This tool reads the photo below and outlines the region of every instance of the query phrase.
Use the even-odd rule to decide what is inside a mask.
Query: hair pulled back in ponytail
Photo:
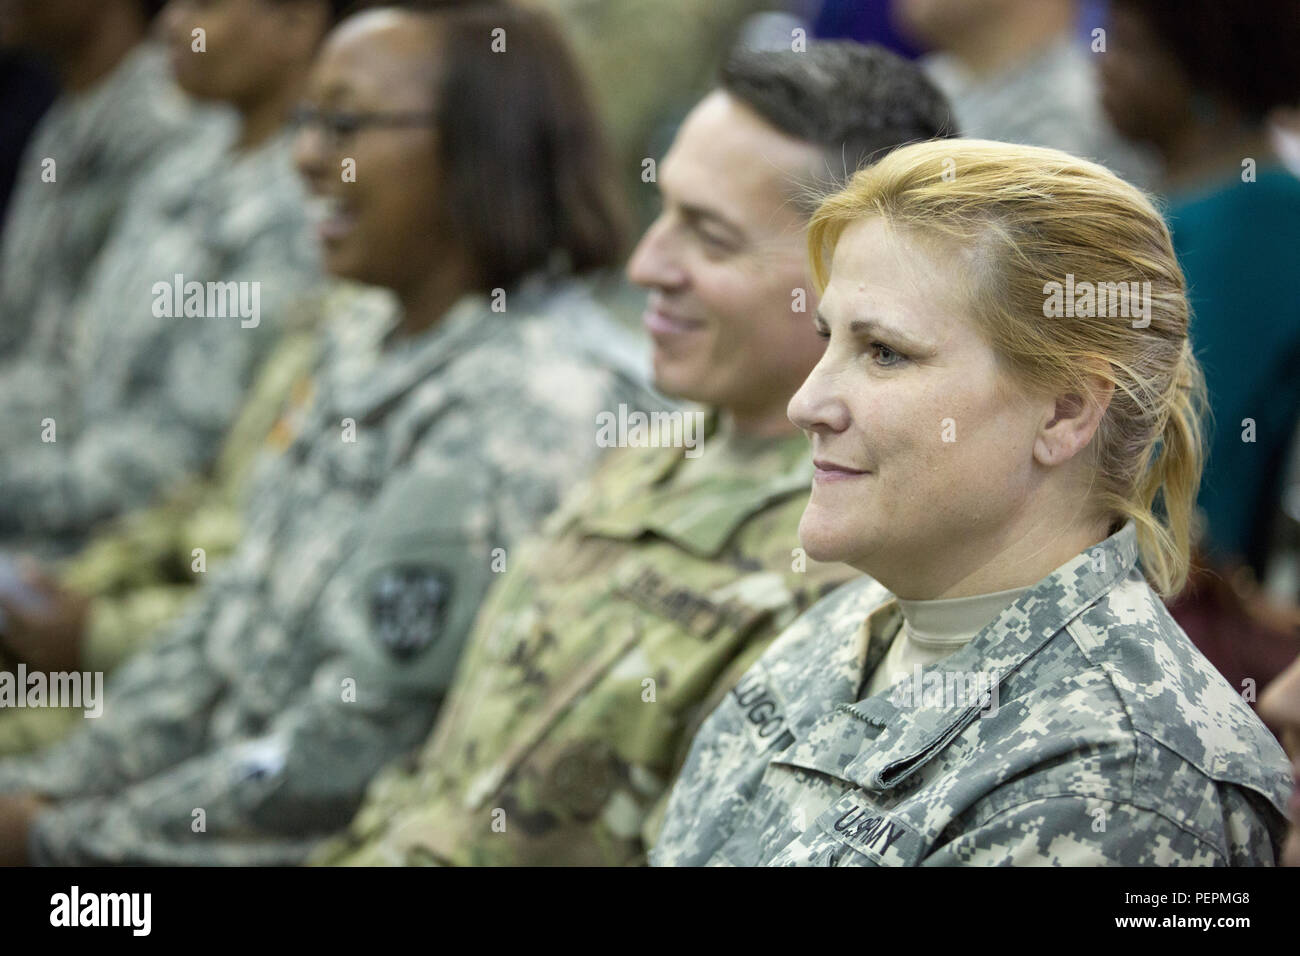
[[[1201,418],[1206,405],[1204,380],[1188,341],[1189,314],[1185,283],[1164,221],[1147,195],[1100,166],[1054,149],[954,138],[905,146],[858,172],[844,188],[826,198],[813,216],[808,237],[814,275],[824,288],[835,244],[848,224],[873,216],[919,237],[941,240],[962,251],[971,267],[967,297],[973,315],[1011,376],[1028,390],[1049,394],[1095,395],[1098,378],[1114,389],[1090,448],[1096,472],[1089,503],[1114,522],[1135,521],[1143,571],[1162,596],[1177,594],[1187,580],[1193,513],[1204,459]],[[1086,287],[1092,299],[1069,297]]]

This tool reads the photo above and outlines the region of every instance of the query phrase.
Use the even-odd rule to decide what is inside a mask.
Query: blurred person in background
[[[1248,700],[1294,658],[1299,647],[1295,609],[1265,607],[1259,591],[1280,510],[1288,452],[1300,415],[1300,305],[1293,286],[1300,271],[1300,181],[1277,157],[1269,119],[1278,109],[1295,105],[1300,94],[1300,6],[1290,0],[1266,0],[1246,6],[1195,0],[1174,5],[1154,0],[1113,0],[1109,50],[1101,59],[1105,107],[1125,136],[1154,147],[1165,164],[1161,184],[1176,251],[1188,281],[1192,312],[1191,339],[1206,376],[1211,409],[1209,457],[1198,501],[1205,521],[1190,590],[1172,607],[1177,620]]]
[[[1281,488],[1273,521],[1265,575],[1263,585],[1271,603],[1278,606],[1295,608],[1300,607],[1300,422],[1291,440]],[[1300,611],[1295,618],[1300,622]]]
[[[1291,762],[1291,796],[1288,806],[1290,825],[1280,855],[1281,866],[1300,867],[1300,657],[1285,671],[1269,684],[1259,702],[1258,714],[1278,735]]]
[[[61,348],[57,339],[67,333],[66,315],[124,207],[130,188],[158,157],[190,141],[214,116],[191,106],[170,81],[163,52],[147,39],[150,22],[164,0],[0,0],[8,44],[44,56],[52,67],[62,92],[36,128],[20,162],[17,182],[0,239],[0,363],[5,363],[19,354],[44,356]],[[39,437],[41,413],[36,413],[27,433]],[[0,365],[0,378],[12,378],[5,364]]]
[[[295,148],[297,163],[314,197],[326,266],[332,274],[392,290],[399,308],[330,319],[331,341],[282,425],[284,450],[257,464],[239,548],[201,587],[178,621],[113,676],[102,717],[40,755],[0,762],[0,858],[59,864],[294,863],[350,818],[372,773],[426,735],[487,582],[513,558],[512,544],[539,521],[601,452],[594,430],[598,410],[652,402],[621,350],[617,328],[592,303],[587,276],[617,263],[624,242],[599,129],[577,72],[549,21],[503,4],[426,12],[382,7],[346,19],[330,36],[312,73]],[[491,30],[507,30],[508,53],[491,50]]]
[[[52,70],[32,52],[15,47],[10,39],[12,31],[8,23],[12,16],[12,0],[0,1],[0,236],[3,232],[10,197],[17,180],[26,146],[37,125],[57,95],[59,86]]]
[[[1152,158],[1124,141],[1111,126],[1099,102],[1094,52],[1076,34],[1078,8],[1074,0],[890,0],[899,29],[934,52],[920,59],[928,74],[952,101],[956,123],[966,136],[1055,148],[1105,164],[1124,178],[1142,185],[1154,176]]]
[[[1274,147],[1280,160],[1296,175],[1300,177],[1300,105],[1279,108],[1272,114],[1271,133]]]
[[[178,84],[198,100],[233,108],[233,123],[211,123],[153,165],[131,193],[81,290],[58,321],[49,349],[30,350],[7,371],[0,386],[6,446],[15,452],[0,462],[0,540],[8,547],[64,554],[79,547],[97,522],[148,503],[162,486],[210,466],[221,436],[230,425],[255,363],[277,332],[286,306],[320,277],[319,259],[305,218],[304,195],[292,168],[286,125],[314,53],[338,6],[324,0],[173,0],[161,19]]]
[[[1243,560],[1257,571],[1267,528],[1263,519],[1276,499],[1280,468],[1300,409],[1300,306],[1291,289],[1300,266],[1300,181],[1282,166],[1273,148],[1267,119],[1272,111],[1300,100],[1300,7],[1288,0],[1265,0],[1245,8],[1205,0],[1172,6],[1153,0],[1114,0],[1111,52],[1102,60],[1106,108],[1126,135],[1156,147],[1166,166],[1160,190],[1169,201],[1168,217],[1180,260],[1188,276],[1193,306],[1193,341],[1206,370],[1215,427],[1207,473],[1199,501],[1207,520],[1206,541],[1214,556]]]
[[[10,549],[75,550],[100,520],[138,507],[191,472],[208,472],[258,364],[288,323],[308,323],[313,313],[303,309],[286,318],[293,301],[321,280],[320,258],[307,218],[304,189],[292,165],[289,115],[300,94],[313,56],[342,5],[342,0],[173,0],[159,17],[179,87],[199,101],[232,107],[231,122],[215,122],[162,157],[135,187],[68,317],[67,352],[28,358],[0,387],[0,399],[13,422],[9,456],[0,461],[0,528]],[[119,550],[117,567],[103,567],[106,544],[54,573],[34,565],[25,568],[26,583],[40,599],[35,605],[0,592],[0,649],[33,671],[76,670],[85,662],[106,671],[152,633],[180,595],[170,589],[88,607],[86,597],[105,594],[124,578],[147,585],[147,549]],[[43,746],[72,725],[75,714],[54,709],[0,710],[0,753]],[[207,294],[198,313],[173,312],[175,275],[187,283],[257,286],[257,322],[242,320],[238,290],[225,299],[225,313],[208,313]],[[46,395],[29,419],[15,411],[41,392],[30,383],[60,381],[67,381],[61,395]],[[206,556],[219,560],[226,541],[201,541]],[[53,419],[56,441],[43,441],[43,419]],[[164,285],[168,308],[157,308],[156,283]]]
[[[658,811],[697,721],[789,619],[847,577],[846,566],[806,561],[794,533],[811,477],[806,442],[785,417],[785,401],[823,349],[806,318],[812,309],[803,236],[812,191],[900,144],[945,134],[948,104],[913,64],[877,47],[827,42],[798,53],[735,50],[714,89],[692,110],[659,168],[662,209],[627,264],[629,278],[651,291],[642,320],[654,341],[654,381],[664,393],[706,405],[696,453],[678,447],[626,448],[612,453],[525,548],[484,603],[444,712],[417,759],[397,764],[376,780],[347,834],[321,850],[314,860],[327,864],[619,865],[643,862]]]
[[[38,565],[28,569],[29,581],[46,599],[39,608],[20,609],[0,601],[13,643],[22,646],[22,658],[0,660],[0,671],[12,672],[20,659],[30,671],[59,672],[78,670],[109,673],[160,633],[163,625],[177,617],[206,575],[237,549],[244,528],[243,509],[259,457],[282,453],[293,433],[291,425],[310,390],[310,372],[329,336],[320,319],[327,314],[354,322],[357,315],[380,315],[390,309],[385,291],[349,283],[331,283],[310,301],[301,301],[264,359],[209,474],[191,476],[153,505],[124,515],[99,530],[83,550],[57,565],[57,584]],[[0,709],[0,756],[26,753],[48,745],[76,729],[83,714],[74,708],[8,708]]]

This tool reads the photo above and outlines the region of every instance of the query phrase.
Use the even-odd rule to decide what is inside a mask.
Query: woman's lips
[[[315,224],[318,238],[327,242],[336,242],[346,236],[354,227],[356,220],[355,213],[344,207],[341,201],[335,198],[317,196],[308,201],[308,211]]]
[[[819,459],[814,459],[815,471],[814,480],[818,482],[827,482],[849,480],[871,474],[867,471],[856,469]]]
[[[657,336],[680,335],[696,331],[703,327],[703,322],[685,319],[663,311],[652,306],[646,309],[643,315],[643,323],[651,334]]]
[[[352,217],[338,217],[325,220],[317,224],[317,234],[320,239],[326,241],[338,241],[345,237],[351,230],[354,222]]]

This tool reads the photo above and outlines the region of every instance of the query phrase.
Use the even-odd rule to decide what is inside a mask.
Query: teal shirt
[[[1202,190],[1172,197],[1168,217],[1178,258],[1187,278],[1193,314],[1191,339],[1206,376],[1213,418],[1209,428],[1209,457],[1198,500],[1208,522],[1208,545],[1217,555],[1243,557],[1260,570],[1288,442],[1300,413],[1300,301],[1295,292],[1300,272],[1300,181],[1280,166],[1260,167],[1255,183],[1242,182],[1239,175]],[[1249,418],[1254,424],[1253,442],[1249,440]]]

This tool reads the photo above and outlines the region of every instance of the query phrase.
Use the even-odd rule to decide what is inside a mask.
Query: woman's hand
[[[81,644],[88,617],[90,599],[62,587],[57,580],[33,562],[23,563],[20,573],[24,581],[38,597],[38,601],[13,602],[0,596],[0,606],[4,610],[5,629],[0,642],[7,651],[34,670],[53,672],[78,670],[81,659]]]

